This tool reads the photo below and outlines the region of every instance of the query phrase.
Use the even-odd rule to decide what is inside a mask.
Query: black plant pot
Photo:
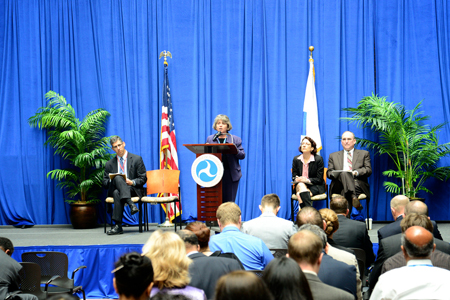
[[[92,204],[72,203],[70,211],[70,219],[74,229],[89,229],[97,227],[97,211],[96,204]]]

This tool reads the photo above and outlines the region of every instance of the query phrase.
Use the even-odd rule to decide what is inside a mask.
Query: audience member
[[[405,208],[405,215],[407,215],[411,213],[416,213],[420,215],[424,215],[428,217],[429,220],[430,218],[428,212],[428,208],[426,204],[422,201],[418,200],[414,200],[409,203],[408,204]],[[442,236],[441,235],[436,222],[432,220],[431,220],[433,227],[433,234],[435,239],[443,240]]]
[[[18,290],[19,290],[20,279],[19,272],[22,268],[22,265],[16,261],[11,257],[14,251],[14,247],[12,243],[9,239],[4,237],[0,237],[0,278],[0,299],[4,299],[9,296],[9,294]],[[19,294],[14,297],[21,299],[26,300],[39,300],[36,296],[29,294]]]
[[[362,299],[362,284],[357,260],[355,255],[331,246],[327,241],[326,235],[324,231],[326,227],[326,222],[315,208],[311,207],[305,207],[297,214],[297,225],[301,228],[307,224],[316,226],[321,230],[317,233],[319,237],[324,239],[324,250],[326,254],[323,259],[322,266],[318,275],[322,282],[340,288],[347,286],[351,290],[346,290],[354,294],[353,284],[356,283],[356,295],[358,299]],[[340,262],[349,265],[347,266],[343,265],[342,267],[346,270],[343,276],[336,277],[331,275],[330,271],[338,268]],[[354,274],[354,279],[349,279],[351,278],[344,275]],[[316,232],[316,231],[313,227],[311,231]]]
[[[361,291],[358,291],[357,284],[360,279],[357,275],[358,266],[356,260],[355,265],[350,265],[345,262],[336,259],[327,254],[331,246],[328,244],[325,232],[321,228],[316,225],[308,224],[304,224],[299,229],[299,231],[308,230],[317,235],[321,240],[323,244],[323,254],[321,267],[318,276],[321,281],[327,284],[348,292],[355,296],[356,298],[361,299],[362,295]],[[338,252],[342,250],[334,249]],[[344,250],[343,253],[348,254]],[[339,276],[335,276],[338,272]]]
[[[69,294],[65,293],[66,294],[57,294],[52,296],[46,299],[49,300],[79,300],[80,298],[74,295]]]
[[[297,232],[297,231],[293,222],[277,217],[277,214],[280,208],[280,200],[277,194],[269,194],[262,197],[259,207],[262,213],[259,217],[243,223],[241,229],[242,232],[260,238],[266,245],[270,249],[287,249],[287,245],[290,237]]]
[[[412,226],[406,230],[402,236],[402,251],[408,266],[395,269],[380,276],[379,280],[371,296],[371,299],[449,299],[448,277],[450,279],[450,271],[437,267],[433,267],[430,257],[435,248],[433,234],[426,229],[420,226]]]
[[[186,255],[186,250],[185,245],[181,238],[176,234],[172,232],[164,232],[157,230],[151,235],[149,239],[143,247],[143,254],[150,258],[152,262],[154,273],[154,286],[151,292],[151,297],[160,291],[171,294],[180,294],[188,296],[193,300],[202,300],[207,298],[204,291],[188,285],[190,281],[189,272],[189,265],[193,262]]]
[[[358,299],[362,299],[362,284],[358,261],[355,255],[353,250],[336,244],[333,239],[333,235],[340,226],[336,213],[330,209],[324,208],[319,211],[325,223],[324,230],[327,236],[327,240],[328,246],[326,252],[328,255],[337,260],[346,263],[346,264],[355,266],[356,270],[356,285],[357,289],[356,294]]]
[[[330,204],[330,208],[337,214],[339,225],[339,227],[333,235],[333,239],[336,244],[344,247],[353,248],[358,248],[364,250],[366,257],[365,265],[370,266],[375,260],[375,255],[373,251],[373,245],[370,239],[365,223],[349,219],[347,217],[349,213],[347,200],[343,196],[338,196],[333,198]]]
[[[218,282],[216,287],[214,300],[247,300],[251,299],[266,300],[272,300],[273,296],[265,284],[263,280],[251,272],[241,271],[234,271],[221,277]]]
[[[308,282],[303,272],[297,263],[293,259],[286,257],[280,257],[273,260],[267,265],[263,272],[262,278],[265,282],[274,297],[274,300],[311,300],[313,299]]]
[[[186,230],[190,230],[191,231],[197,236],[200,248],[199,252],[200,252],[209,257],[212,253],[209,248],[210,233],[210,229],[205,225],[205,223],[199,221],[195,221],[188,224],[185,228]]]
[[[206,256],[198,251],[200,248],[197,237],[194,233],[188,230],[182,230],[178,232],[179,235],[185,243],[187,256],[194,262],[189,267],[189,273],[191,278],[190,285],[197,288],[202,289],[205,293],[208,299],[213,299],[215,287],[218,280],[221,276],[236,270],[242,270],[243,268],[239,262],[233,259],[220,257]]]
[[[409,203],[409,198],[403,195],[398,195],[391,199],[390,206],[392,215],[394,222],[386,225],[382,227],[378,230],[378,240],[379,242],[384,238],[400,233],[401,233],[400,226],[400,221],[404,218],[406,205]]]
[[[241,211],[238,205],[233,202],[228,202],[220,205],[216,213],[221,233],[211,237],[209,244],[211,251],[232,252],[238,257],[246,270],[263,270],[266,265],[273,259],[273,255],[261,239],[240,232],[241,222]]]
[[[151,261],[148,257],[143,256],[136,252],[132,252],[121,256],[115,264],[115,269],[111,272],[114,273],[113,285],[115,290],[119,296],[119,300],[145,300],[149,298],[153,285],[153,269]]]
[[[288,256],[298,263],[307,278],[310,289],[314,299],[319,300],[323,299],[325,300],[332,299],[336,300],[345,299],[355,299],[352,294],[324,283],[319,279],[318,274],[320,270],[323,256],[323,241],[314,233],[308,230],[301,230],[290,238],[288,246]],[[334,276],[340,276],[340,271],[333,273]]]

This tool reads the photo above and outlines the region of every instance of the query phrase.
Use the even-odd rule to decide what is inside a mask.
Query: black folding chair
[[[83,296],[83,300],[86,300],[85,293],[81,286],[75,286],[74,279],[75,273],[82,269],[86,268],[86,266],[81,266],[74,270],[70,279],[68,277],[68,258],[66,254],[61,252],[50,252],[26,252],[22,253],[22,261],[35,263],[39,265],[41,270],[40,272],[41,276],[40,283],[45,283],[56,275],[59,276],[50,283],[55,286],[48,286],[48,295],[50,296],[56,294],[66,293],[73,294],[81,291]]]

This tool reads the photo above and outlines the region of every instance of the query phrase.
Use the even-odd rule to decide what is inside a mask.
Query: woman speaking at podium
[[[245,158],[245,153],[242,144],[241,138],[227,133],[233,128],[227,115],[220,114],[214,119],[213,129],[217,131],[216,134],[208,136],[206,143],[232,143],[237,147],[238,153],[236,154],[222,154],[222,160],[224,171],[222,182],[222,202],[235,202],[237,192],[240,178],[242,177],[241,168],[238,161]]]

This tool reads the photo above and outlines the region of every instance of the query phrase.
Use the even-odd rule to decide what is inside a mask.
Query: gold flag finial
[[[172,54],[168,51],[164,50],[160,53],[159,59],[161,59],[164,55],[164,65],[168,66],[167,57],[168,55],[171,59],[172,58]]]
[[[310,54],[311,59],[313,55],[312,52],[314,51],[314,47],[312,46],[310,46],[309,48]]]

